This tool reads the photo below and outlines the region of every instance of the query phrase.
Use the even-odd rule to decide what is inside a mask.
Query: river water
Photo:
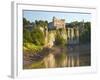
[[[62,48],[58,47],[56,49],[53,53],[49,53],[48,56],[46,56],[43,60],[45,67],[46,68],[62,67],[70,67],[85,66],[90,66],[91,62],[90,57],[90,46],[88,45],[81,45],[79,46],[80,45],[71,47],[70,46],[66,48]]]
[[[86,66],[90,66],[91,64],[91,54],[90,45],[88,44],[84,44],[86,45],[69,45],[68,47],[68,44],[66,48],[66,46],[62,47],[56,46],[53,47],[48,49],[48,48],[43,49],[41,52],[35,55],[32,55],[34,54],[28,52],[27,55],[25,52],[24,57],[23,68],[26,69],[42,68],[56,68],[67,67],[71,67]]]

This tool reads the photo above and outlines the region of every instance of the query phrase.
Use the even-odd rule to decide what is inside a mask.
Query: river
[[[70,46],[66,48],[56,47],[54,52],[49,54],[49,55],[44,58],[45,67],[47,68],[58,67],[70,67],[85,66],[90,66],[91,62],[90,58],[91,60],[90,53],[90,46],[88,45],[76,45],[72,47]]]
[[[29,61],[29,64],[26,63],[28,67],[26,67],[24,66],[25,69],[42,68],[56,68],[60,67],[58,68],[65,67],[71,67],[86,66],[90,66],[91,64],[91,60],[90,45],[88,44],[84,44],[86,45],[70,45],[66,47],[65,46],[63,47],[55,46],[50,49],[43,49],[45,50],[41,52],[41,56],[40,53],[37,55],[35,56],[31,56],[31,58],[29,54],[29,57],[30,61],[28,60],[26,61]]]

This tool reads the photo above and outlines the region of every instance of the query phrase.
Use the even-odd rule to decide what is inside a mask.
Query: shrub
[[[45,37],[42,31],[38,28],[34,28],[31,33],[32,41],[33,44],[38,45],[44,45],[45,41]]]
[[[64,38],[63,39],[63,35],[62,37],[59,33],[57,33],[55,39],[55,45],[57,45],[64,46],[66,42]]]
[[[24,44],[26,42],[32,42],[31,33],[29,30],[25,29],[23,31],[23,40]]]
[[[25,51],[26,50],[32,51],[32,53],[36,53],[42,50],[42,46],[37,46],[32,43],[24,43],[23,45],[25,46],[23,47]]]

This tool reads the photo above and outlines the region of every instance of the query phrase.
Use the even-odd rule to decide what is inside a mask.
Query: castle
[[[78,26],[74,26],[70,27],[71,26],[67,25],[66,26],[65,19],[59,19],[55,17],[53,17],[52,22],[51,21],[48,25],[48,29],[52,30],[63,29],[61,36],[62,35],[66,40],[68,45],[69,44],[78,44],[79,42],[79,27]]]
[[[49,29],[56,29],[65,28],[65,20],[63,19],[59,19],[55,17],[53,17],[52,22],[49,23],[48,26]]]

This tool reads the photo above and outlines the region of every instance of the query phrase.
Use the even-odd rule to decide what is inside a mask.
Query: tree
[[[34,28],[31,33],[32,40],[32,44],[33,43],[36,45],[44,45],[45,41],[45,37],[42,31],[38,28]]]
[[[31,34],[29,30],[28,29],[24,29],[23,32],[23,41],[24,43],[28,42],[32,42]]]
[[[40,27],[47,28],[48,24],[48,21],[38,20],[40,21],[35,20],[36,27]]]
[[[30,20],[29,22],[26,18],[23,18],[23,26],[30,24]]]
[[[80,42],[83,43],[90,43],[91,35],[91,27],[90,22],[86,22],[85,24],[84,22],[84,30],[82,31],[80,31],[80,36],[79,39],[80,37]]]
[[[66,40],[62,37],[64,36],[61,36],[59,31],[57,31],[55,39],[55,45],[62,46],[64,46],[66,44]]]

